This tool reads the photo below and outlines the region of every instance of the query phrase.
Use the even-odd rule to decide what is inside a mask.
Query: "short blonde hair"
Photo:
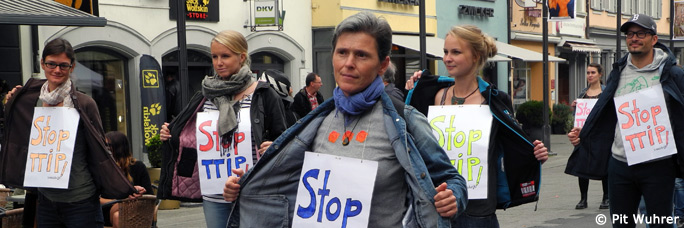
[[[225,46],[234,53],[239,54],[243,54],[246,56],[246,60],[241,65],[250,65],[251,61],[249,57],[248,50],[248,45],[246,40],[244,36],[240,33],[236,31],[230,30],[224,30],[217,34],[212,40],[212,42],[216,42]]]
[[[483,33],[478,27],[471,25],[462,25],[458,26],[453,26],[447,35],[464,41],[470,46],[473,53],[477,59],[476,64],[476,68],[479,72],[483,68],[488,58],[494,57],[497,53],[497,49],[495,41],[493,38]]]

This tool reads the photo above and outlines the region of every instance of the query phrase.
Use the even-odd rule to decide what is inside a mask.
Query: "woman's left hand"
[[[537,160],[543,163],[548,160],[548,151],[546,147],[544,146],[543,142],[539,141],[540,140],[536,140],[533,142],[534,148],[534,154]]]
[[[142,196],[146,191],[146,189],[140,186],[136,186],[138,185],[134,186],[134,188],[139,192],[137,193],[133,193],[133,194],[128,197],[130,198],[137,198]]]
[[[273,142],[271,141],[264,141],[260,146],[260,147],[257,152],[258,152],[260,156],[263,155],[263,154],[270,146]]]

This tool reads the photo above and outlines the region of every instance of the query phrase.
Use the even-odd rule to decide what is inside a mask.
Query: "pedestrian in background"
[[[324,99],[319,91],[322,86],[322,81],[320,76],[312,72],[307,75],[305,80],[306,86],[297,93],[294,98],[293,109],[299,118],[303,118],[305,116],[311,111],[323,103]]]
[[[599,96],[605,88],[601,81],[603,70],[602,66],[597,63],[590,63],[587,68],[586,77],[588,87],[584,88],[577,98],[580,99],[598,99]],[[578,177],[578,180],[581,198],[575,208],[576,209],[583,209],[587,208],[587,195],[589,184],[589,179],[580,177]],[[599,209],[608,209],[610,205],[608,189],[608,184],[607,177],[601,180],[602,184],[603,196]],[[576,135],[580,132],[572,131],[568,133],[569,138],[572,135]],[[571,105],[574,111],[577,102],[575,99]]]
[[[283,105],[280,98],[267,82],[259,82],[255,80],[250,69],[250,64],[247,42],[243,35],[238,32],[230,30],[225,30],[216,35],[211,42],[211,53],[213,66],[215,74],[211,76],[206,76],[202,83],[202,91],[195,94],[188,104],[171,123],[165,123],[160,132],[160,139],[165,142],[162,146],[162,166],[158,196],[162,199],[178,199],[188,201],[203,201],[204,212],[207,228],[225,228],[228,217],[232,204],[223,200],[221,194],[211,195],[201,193],[198,168],[195,127],[197,113],[212,110],[219,112],[218,127],[218,134],[225,140],[232,140],[235,131],[240,121],[249,121],[251,125],[252,156],[255,163],[258,159],[259,153],[267,148],[271,141],[278,137],[286,129]],[[238,118],[239,110],[245,108],[249,108],[250,116]]]
[[[393,97],[401,101],[404,101],[404,95],[402,91],[396,87],[394,83],[395,81],[396,66],[391,62],[390,63],[387,69],[383,75],[382,79],[385,86],[385,92],[392,97]]]

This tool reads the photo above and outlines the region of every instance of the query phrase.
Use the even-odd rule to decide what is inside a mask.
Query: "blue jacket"
[[[310,149],[319,127],[327,115],[336,108],[332,97],[299,121],[277,139],[264,154],[259,162],[240,179],[240,194],[235,202],[229,221],[229,227],[291,227],[298,185],[305,152]],[[389,96],[383,92],[380,101],[383,106],[385,125],[387,132],[399,162],[405,170],[405,179],[409,189],[407,198],[410,203],[405,220],[409,221],[407,227],[450,227],[449,218],[443,218],[436,211],[433,198],[436,193],[435,187],[444,182],[453,192],[457,200],[459,213],[465,210],[467,197],[465,181],[448,161],[448,157],[440,147],[433,135],[426,118],[411,106],[405,106],[403,118],[397,112]],[[451,219],[457,218],[455,214]]]
[[[607,176],[608,163],[612,153],[611,149],[614,139],[617,117],[613,98],[619,83],[621,72],[627,64],[627,55],[612,65],[613,69],[608,78],[606,88],[601,94],[596,104],[587,118],[587,120],[580,133],[580,144],[576,146],[568,160],[565,173],[584,178],[599,180]],[[680,165],[684,161],[684,119],[676,117],[684,113],[684,70],[676,64],[676,59],[669,49],[660,42],[653,47],[663,49],[669,56],[664,65],[660,80],[663,89],[673,131],[676,147],[678,151],[677,157]],[[681,173],[683,166],[679,165]]]
[[[490,181],[489,185],[498,187],[489,192],[487,199],[470,201],[468,210],[464,211],[469,215],[478,216],[485,216],[494,213],[496,209],[503,209],[537,201],[539,194],[541,178],[541,164],[534,155],[533,140],[520,127],[513,115],[512,103],[508,94],[499,90],[493,85],[486,82],[478,77],[480,92],[489,106],[493,118],[491,138],[490,138],[488,155]],[[428,75],[427,70],[416,84],[413,90],[409,91],[406,102],[414,106],[425,115],[430,105],[434,105],[436,93],[442,88],[447,88],[454,84],[454,79],[449,77]],[[496,175],[496,183],[493,182],[492,175]]]

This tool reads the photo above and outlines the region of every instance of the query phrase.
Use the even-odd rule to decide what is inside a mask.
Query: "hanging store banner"
[[[143,122],[143,138],[145,146],[153,136],[159,133],[162,125],[166,122],[171,120],[166,120],[166,112],[165,91],[163,83],[162,84],[163,77],[159,63],[151,55],[143,55],[140,60],[140,79],[141,99]],[[143,152],[147,153],[147,148],[143,146]]]
[[[99,5],[98,0],[54,0],[54,1],[62,4],[82,11],[91,14],[95,16],[99,16]]]
[[[577,16],[575,15],[576,7],[575,0],[548,0],[549,16],[549,21],[572,20]]]
[[[675,13],[674,18],[675,18],[673,26],[674,26],[674,38],[672,39],[679,40],[684,40],[684,1],[679,0],[674,2],[674,10],[675,8],[674,15]]]
[[[194,21],[219,22],[219,0],[179,0],[185,2],[185,8],[181,10],[185,10],[186,20]],[[177,0],[169,0],[169,5],[170,9],[169,11],[171,20],[177,20]]]
[[[278,14],[277,1],[273,0],[255,0],[254,5],[254,22],[256,26],[276,26],[278,23]]]

